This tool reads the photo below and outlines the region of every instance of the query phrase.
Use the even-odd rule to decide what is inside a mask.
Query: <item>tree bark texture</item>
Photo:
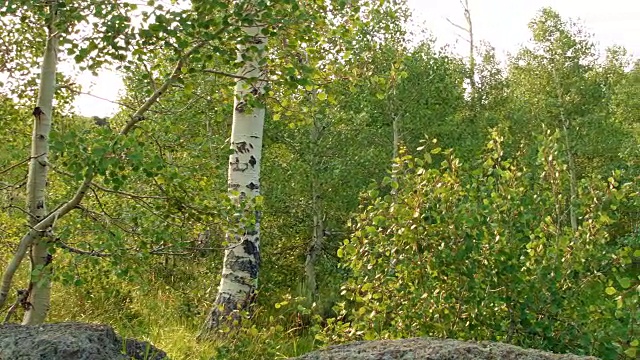
[[[257,103],[264,91],[263,68],[261,64],[264,54],[267,38],[261,32],[262,28],[259,24],[257,10],[251,4],[244,7],[248,15],[255,19],[254,26],[243,27],[246,37],[246,41],[238,46],[238,59],[242,64],[236,84],[231,136],[231,154],[229,158],[228,179],[229,195],[237,208],[237,226],[226,234],[228,244],[225,252],[219,289],[213,306],[207,317],[200,336],[204,335],[224,323],[239,319],[240,311],[247,310],[254,298],[260,263],[260,213],[251,206],[252,201],[260,194],[260,171],[265,110],[262,104]],[[261,79],[252,82],[248,78]]]
[[[90,167],[85,174],[84,181],[80,184],[73,197],[55,210],[48,214],[25,234],[20,240],[13,256],[7,265],[2,275],[0,286],[0,308],[5,305],[12,285],[13,279],[20,265],[26,254],[32,247],[34,243],[38,240],[46,233],[52,231],[56,221],[78,207],[92,184],[94,173]],[[126,136],[137,126],[135,125],[144,120],[144,115],[159,98],[169,90],[182,74],[182,69],[186,62],[195,51],[204,46],[205,42],[201,42],[192,47],[177,63],[174,68],[171,75],[146,101],[131,117],[130,119],[120,132],[120,136]],[[33,111],[41,116],[42,107],[37,111]],[[54,87],[48,87],[48,89],[54,89]]]
[[[33,112],[34,119],[31,154],[27,185],[27,207],[30,215],[29,224],[33,228],[44,219],[47,214],[46,207],[46,190],[48,166],[49,139],[52,123],[53,100],[55,91],[57,67],[58,36],[56,28],[57,16],[57,1],[53,1],[49,7],[49,22],[47,28],[47,39],[42,63],[37,106]],[[26,311],[23,320],[23,324],[28,325],[43,323],[50,307],[52,266],[51,265],[52,256],[49,251],[48,238],[45,231],[38,233],[30,248],[31,274],[28,299],[29,306]]]

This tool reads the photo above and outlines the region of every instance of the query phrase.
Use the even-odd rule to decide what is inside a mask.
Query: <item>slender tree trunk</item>
[[[569,162],[568,167],[570,178],[570,200],[569,204],[570,222],[573,233],[577,232],[578,226],[577,215],[575,209],[575,202],[577,198],[577,180],[575,164],[573,156],[573,150],[571,144],[569,130],[570,132],[570,124],[569,120],[565,115],[563,107],[564,103],[564,99],[563,94],[556,71],[552,69],[553,76],[557,95],[560,106],[560,118],[562,125],[563,134],[566,152],[567,160]]]
[[[400,137],[400,131],[399,116],[395,115],[394,114],[392,122],[393,142],[392,160],[394,161],[399,157]]]
[[[399,166],[396,162],[400,154],[401,139],[400,128],[400,116],[392,112],[391,114],[392,118],[392,131],[393,139],[392,145],[393,147],[392,152],[391,173],[391,177],[392,181],[397,182],[398,180],[398,170]],[[391,188],[391,194],[396,201],[398,191],[396,188]],[[395,95],[395,89],[394,92]]]
[[[231,137],[231,147],[232,153],[229,158],[228,181],[229,195],[236,205],[242,218],[236,219],[237,227],[225,235],[228,245],[224,256],[222,274],[217,296],[199,337],[204,336],[210,331],[229,321],[239,320],[239,311],[246,310],[254,299],[260,262],[259,244],[260,228],[260,213],[247,204],[260,194],[260,171],[265,110],[263,106],[251,106],[264,92],[265,81],[260,80],[253,84],[243,78],[263,79],[263,61],[267,38],[261,32],[262,26],[258,25],[258,16],[251,5],[246,7],[248,16],[256,18],[255,26],[247,27],[243,29],[250,40],[246,43],[239,46],[238,59],[244,63],[238,74],[243,77],[236,82],[234,108]]]
[[[400,129],[400,115],[394,113],[392,105],[389,107],[393,110],[390,111],[392,118],[393,145],[392,160],[391,177],[393,182],[398,182],[398,176],[399,164],[396,162],[400,155],[401,138]],[[392,257],[389,262],[389,270],[391,275],[395,275],[395,269],[397,261],[396,257]],[[398,188],[391,188],[391,195],[395,203],[398,197]],[[395,87],[393,93],[395,98]]]
[[[465,0],[463,5],[464,9],[464,13],[467,24],[467,29],[469,37],[468,41],[469,43],[469,76],[471,95],[474,100],[476,93],[475,69],[476,65],[475,60],[475,49],[473,27],[469,5],[469,1]]]
[[[317,296],[317,282],[315,268],[317,260],[322,250],[325,230],[324,227],[324,215],[321,192],[321,185],[319,179],[319,161],[318,148],[323,126],[317,118],[315,118],[311,136],[313,151],[312,149],[311,169],[311,173],[313,224],[313,230],[311,242],[306,255],[305,268],[306,286],[313,296]]]
[[[58,36],[56,28],[57,16],[57,1],[53,1],[49,8],[50,16],[47,32],[48,36],[41,68],[41,73],[37,106],[33,111],[34,119],[31,154],[27,185],[27,205],[30,215],[29,224],[33,229],[46,215],[46,190],[48,166],[49,138],[52,122],[52,111],[56,82],[57,64]],[[31,305],[25,313],[23,324],[27,325],[44,323],[50,306],[52,268],[51,263],[52,255],[50,254],[46,234],[40,233],[30,247],[31,273],[28,301]]]
[[[473,25],[470,10],[469,4],[469,0],[459,0],[462,7],[463,7],[466,27],[460,25],[455,23],[447,18],[448,22],[455,27],[467,33],[469,39],[466,39],[469,44],[469,79],[470,91],[472,95],[474,94],[476,89],[475,72],[476,63],[475,60],[475,49],[473,29]]]
[[[79,206],[90,187],[95,174],[90,167],[85,174],[83,182],[78,188],[74,196],[68,201],[50,213],[27,232],[20,240],[13,256],[4,270],[0,284],[0,309],[5,305],[12,285],[13,279],[19,267],[27,252],[37,240],[41,238],[44,233],[53,229],[57,220],[65,216],[70,212]],[[180,59],[175,66],[170,77],[159,87],[133,115],[120,132],[120,136],[125,136],[131,132],[135,128],[138,123],[144,120],[144,115],[158,100],[163,94],[167,93],[171,86],[181,77],[183,67],[192,54],[206,44],[206,42],[202,42],[197,44]]]
[[[570,141],[568,120],[563,118],[563,129],[566,151],[569,168],[570,182],[570,202],[569,206],[570,214],[570,221],[573,232],[577,232],[578,228],[577,215],[575,209],[575,202],[577,198],[577,181],[576,172],[572,149]]]

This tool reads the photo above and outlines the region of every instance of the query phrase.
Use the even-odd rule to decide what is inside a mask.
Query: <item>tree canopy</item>
[[[9,1],[0,10],[0,225],[0,307],[7,322],[81,321],[110,323],[124,335],[148,338],[176,359],[280,358],[298,355],[323,345],[348,341],[422,336],[497,341],[555,352],[593,355],[605,359],[637,359],[640,337],[640,62],[618,46],[599,54],[592,36],[580,25],[549,8],[541,9],[529,24],[532,40],[503,62],[490,44],[473,41],[472,13],[467,12],[470,52],[465,58],[435,44],[435,39],[409,32],[410,11],[404,1],[355,0],[303,1],[284,0],[132,1]],[[79,116],[71,104],[81,92],[73,71],[95,72],[107,68],[117,72],[126,85],[113,118]]]

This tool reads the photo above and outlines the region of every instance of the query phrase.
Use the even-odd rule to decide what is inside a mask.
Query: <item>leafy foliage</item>
[[[341,289],[347,301],[339,306],[342,319],[331,324],[326,341],[424,336],[500,341],[558,352],[595,353],[607,358],[615,358],[617,341],[631,342],[626,331],[638,326],[634,309],[637,305],[638,273],[629,266],[636,254],[630,254],[633,239],[610,239],[607,230],[616,220],[618,206],[637,199],[639,187],[631,183],[619,184],[615,175],[606,180],[595,177],[581,181],[577,202],[580,222],[577,232],[571,230],[564,206],[566,198],[559,190],[568,179],[557,146],[557,136],[547,132],[534,153],[535,162],[527,165],[525,149],[512,160],[504,156],[501,136],[495,131],[482,157],[471,166],[460,162],[451,150],[444,150],[431,144],[418,156],[404,155],[398,162],[401,174],[396,181],[387,178],[369,191],[352,226],[353,234],[338,251],[351,275]],[[616,293],[614,285],[629,293],[615,304],[608,296]],[[397,199],[385,193],[391,188],[397,190]]]
[[[123,74],[127,92],[120,97],[121,111],[103,126],[74,114],[70,105],[77,90],[71,79],[60,74],[51,144],[48,207],[54,209],[72,197],[90,169],[96,173],[82,205],[55,223],[53,307],[49,319],[108,322],[125,335],[149,339],[178,359],[280,358],[299,355],[322,344],[358,339],[393,338],[420,335],[501,341],[542,349],[624,359],[638,357],[640,282],[639,122],[640,67],[619,47],[599,58],[589,34],[550,9],[543,9],[530,24],[534,41],[503,64],[488,44],[476,49],[476,91],[471,95],[465,85],[471,65],[427,38],[409,44],[406,23],[410,15],[403,1],[260,1],[269,41],[262,193],[262,262],[258,300],[238,329],[222,331],[209,342],[197,342],[194,337],[215,295],[225,243],[223,237],[236,215],[226,195],[227,145],[237,64],[236,45],[244,41],[242,1],[142,2],[91,1],[72,2],[61,7],[62,64],[92,71],[112,65]],[[31,24],[49,16],[40,2],[12,0],[0,19],[0,71],[9,77],[0,99],[0,264],[6,265],[29,220],[23,208],[31,114],[44,32]],[[301,283],[319,198],[326,230],[317,269],[319,287],[316,295]],[[127,136],[117,134],[166,80],[174,87],[157,99]],[[402,144],[399,159],[392,160],[394,121]],[[577,230],[571,227],[571,211],[578,219]],[[576,179],[576,196],[572,197],[572,173]],[[16,276],[28,277],[23,267]],[[171,75],[181,61],[178,76]]]

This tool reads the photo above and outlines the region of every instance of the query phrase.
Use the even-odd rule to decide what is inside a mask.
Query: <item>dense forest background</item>
[[[532,41],[501,63],[490,45],[473,40],[472,13],[466,12],[469,53],[465,58],[434,45],[434,39],[407,31],[410,12],[402,1],[194,1],[187,3],[83,0],[71,2],[55,1],[10,1],[0,12],[0,68],[4,80],[0,103],[0,263],[4,271],[0,307],[8,322],[77,321],[108,323],[123,335],[149,340],[176,359],[272,359],[298,355],[324,345],[354,340],[424,336],[497,341],[557,352],[595,355],[605,359],[637,359],[640,339],[640,63],[619,46],[598,54],[592,38],[581,26],[545,7],[529,23]],[[260,169],[260,194],[240,208],[228,193],[229,143],[234,112],[235,82],[262,83],[243,102],[266,111]],[[225,251],[234,246],[228,235],[258,222],[260,226],[259,277],[248,306],[217,326],[202,326],[215,308]],[[119,99],[120,111],[110,119],[76,116],[71,105],[80,92],[72,77],[59,70],[63,65],[93,72],[110,65],[125,78],[126,93]],[[236,54],[257,47],[243,31],[258,22],[268,43],[260,58]],[[51,283],[51,308],[42,313],[28,291]],[[31,178],[39,167],[46,170],[38,201],[30,201]],[[264,75],[245,77],[236,70],[252,60],[264,67]],[[43,115],[51,122],[50,137],[31,136]],[[42,97],[50,88],[54,107],[40,115]],[[58,69],[46,60],[55,46]]]

